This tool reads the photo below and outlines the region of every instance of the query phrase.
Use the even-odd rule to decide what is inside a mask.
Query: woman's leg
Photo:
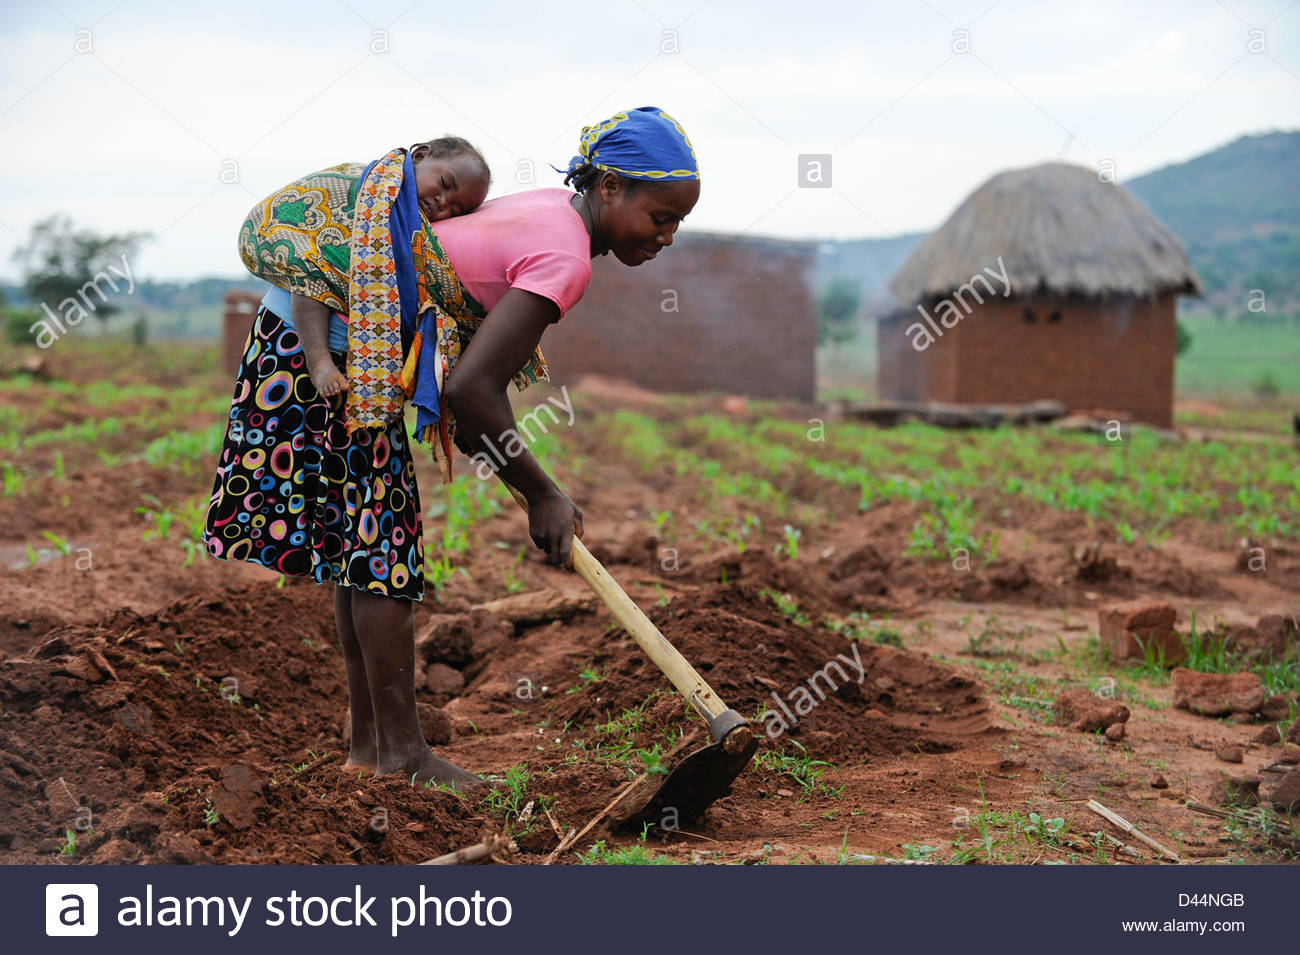
[[[464,790],[483,783],[478,777],[433,755],[421,731],[415,703],[413,606],[410,600],[350,588],[352,620],[363,657],[375,722],[378,752],[377,773],[382,774],[399,772],[420,782],[433,781]]]
[[[334,613],[345,664],[348,692],[351,742],[349,756],[343,768],[351,771],[362,770],[373,774],[377,768],[377,741],[375,723],[363,654],[353,625],[351,597],[353,588],[335,584],[334,589]]]

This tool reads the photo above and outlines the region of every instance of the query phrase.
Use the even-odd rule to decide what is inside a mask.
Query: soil
[[[509,824],[523,864],[547,861],[562,831],[586,825],[639,769],[608,757],[610,745],[660,752],[701,737],[701,724],[603,606],[561,622],[514,628],[472,608],[504,595],[512,573],[528,588],[584,589],[580,577],[543,564],[514,505],[478,524],[454,582],[416,607],[418,631],[468,615],[474,632],[456,655],[422,642],[423,665],[441,665],[439,687],[422,687],[426,718],[443,726],[439,754],[484,776],[526,766],[529,810],[343,771],[346,693],[329,589],[199,555],[189,566],[177,539],[148,538],[133,505],[144,494],[176,505],[209,491],[208,470],[159,469],[129,458],[109,467],[84,454],[62,487],[0,502],[0,565],[6,597],[0,623],[0,863],[416,863],[468,845]],[[730,706],[749,716],[774,709],[822,670],[816,704],[781,732],[763,736],[759,760],[689,832],[650,833],[648,848],[681,861],[837,861],[853,855],[947,857],[981,839],[973,821],[983,811],[1062,816],[1083,843],[1099,829],[1121,837],[1084,806],[1094,797],[1190,860],[1279,861],[1264,844],[1229,843],[1216,819],[1189,812],[1187,798],[1208,802],[1227,769],[1215,751],[1239,746],[1245,763],[1231,775],[1258,773],[1286,744],[1264,739],[1261,720],[1211,720],[1169,707],[1169,686],[1142,689],[1155,705],[1133,705],[1121,742],[1038,719],[992,684],[1000,660],[1049,685],[1068,671],[1052,648],[1082,645],[1102,603],[1136,596],[1171,599],[1183,628],[1191,618],[1251,621],[1263,613],[1296,613],[1300,557],[1279,547],[1267,578],[1236,571],[1236,548],[1177,533],[1157,552],[1109,541],[1082,563],[1075,550],[1100,536],[1081,516],[1025,507],[999,524],[1002,558],[964,573],[905,553],[918,506],[892,501],[860,513],[852,496],[788,475],[802,536],[797,559],[774,554],[783,518],[745,501],[715,501],[691,478],[641,469],[601,444],[597,428],[563,432],[556,477],[583,509],[587,546]],[[683,413],[683,406],[613,381],[573,388],[579,419],[623,406],[660,417]],[[761,513],[767,532],[742,549],[688,535],[689,521],[727,510]],[[855,614],[898,632],[901,648],[833,632],[820,622]],[[820,784],[807,788],[773,762],[778,753],[820,762]],[[597,828],[557,862],[574,863],[599,838],[620,846],[640,838]],[[1064,861],[1077,847],[1037,845],[1012,861]],[[65,538],[70,552],[26,556],[44,530]],[[652,511],[673,510],[675,533],[656,536]],[[806,624],[779,609],[773,594],[793,596]],[[432,465],[421,460],[421,488],[437,487]],[[675,547],[676,569],[666,572],[660,557]],[[796,420],[816,410],[791,406]]]

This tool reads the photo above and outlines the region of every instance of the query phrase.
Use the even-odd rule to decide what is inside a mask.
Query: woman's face
[[[597,186],[598,196],[604,204],[600,222],[602,232],[611,252],[624,264],[635,267],[655,257],[659,250],[672,244],[674,235],[681,221],[691,212],[700,195],[700,182],[696,180],[641,183],[630,191],[617,175],[607,172]]]
[[[419,204],[426,218],[432,222],[471,212],[483,203],[488,191],[488,184],[477,162],[465,155],[443,158],[429,157],[427,147],[418,146],[411,153]]]

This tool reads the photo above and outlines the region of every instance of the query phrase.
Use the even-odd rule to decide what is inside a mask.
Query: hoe
[[[634,804],[617,813],[617,826],[629,826],[649,822],[659,823],[670,811],[683,823],[697,818],[716,800],[730,794],[732,783],[750,762],[759,744],[747,720],[733,709],[728,708],[693,667],[667,639],[600,564],[575,534],[572,543],[573,568],[605,603],[614,616],[707,724],[711,743],[684,756],[675,763],[657,790],[639,792]],[[507,483],[507,488],[526,513],[529,505],[523,495]]]

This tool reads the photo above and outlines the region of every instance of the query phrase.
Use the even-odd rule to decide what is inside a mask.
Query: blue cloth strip
[[[282,319],[286,325],[296,330],[291,313],[291,295],[287,290],[271,285],[262,300],[262,306]],[[331,311],[328,329],[328,346],[331,352],[348,352],[348,324]]]
[[[437,338],[435,309],[431,308],[419,315],[418,291],[412,252],[415,235],[424,228],[419,209],[416,178],[409,151],[405,157],[401,187],[390,211],[390,229],[402,317],[403,354],[408,354],[417,328],[421,335],[422,345],[418,360],[414,393],[410,400],[418,409],[414,435],[417,441],[433,441],[434,426],[441,417],[439,391],[437,385]]]

